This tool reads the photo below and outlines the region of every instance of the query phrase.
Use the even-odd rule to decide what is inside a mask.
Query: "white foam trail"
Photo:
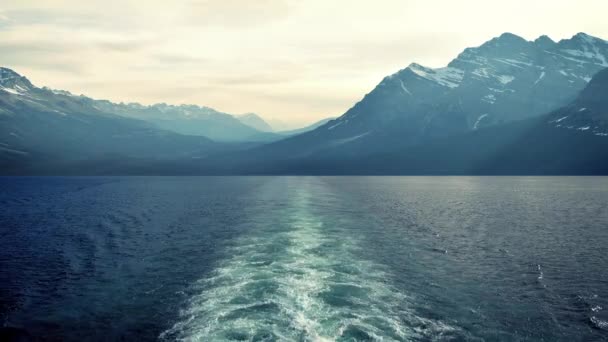
[[[253,230],[253,235],[243,236],[228,253],[231,257],[219,264],[211,276],[201,280],[195,285],[200,293],[189,300],[187,307],[181,314],[182,319],[159,337],[164,339],[192,341],[255,340],[274,340],[333,341],[344,338],[383,340],[408,340],[429,334],[438,335],[455,329],[442,324],[415,316],[408,308],[409,298],[390,286],[390,278],[381,266],[365,260],[357,260],[354,253],[359,246],[353,237],[340,235],[311,213],[311,194],[301,190],[308,188],[300,186],[290,203],[284,229],[265,229]]]

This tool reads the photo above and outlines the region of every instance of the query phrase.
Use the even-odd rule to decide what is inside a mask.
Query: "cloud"
[[[212,62],[213,60],[209,58],[188,55],[175,53],[156,53],[151,56],[151,58],[160,64],[165,65],[170,67],[174,67],[177,65],[185,65],[189,66],[194,65],[200,65]]]
[[[245,28],[253,26],[264,25],[276,21],[287,18],[289,11],[289,3],[285,0],[199,0],[191,2],[187,8],[189,23],[202,26],[218,26],[228,28]]]
[[[10,19],[10,26],[30,26],[39,25],[60,26],[73,28],[76,27],[85,27],[99,24],[99,17],[88,13],[76,13],[58,9],[18,9],[5,11],[5,16]]]
[[[102,50],[109,51],[128,53],[132,53],[150,46],[158,42],[153,40],[135,39],[128,39],[124,40],[118,39],[104,39],[94,44]]]
[[[413,61],[430,66],[442,66],[464,49],[465,44],[457,35],[449,34],[438,34],[430,33],[416,34],[408,32],[386,36],[382,36],[375,39],[364,38],[355,40],[333,41],[322,40],[308,44],[302,54],[309,66],[321,67],[323,66],[338,69],[352,68],[355,70],[359,68],[392,67],[396,71],[406,66]],[[429,44],[430,40],[436,44]]]
[[[0,11],[0,30],[4,29],[10,26],[11,25],[11,21],[10,19],[4,12]]]
[[[288,75],[280,73],[271,73],[265,74],[253,73],[251,74],[238,76],[218,77],[212,78],[210,81],[215,84],[223,86],[248,86],[271,85],[278,85],[294,80],[295,77]]]
[[[62,42],[0,42],[0,65],[31,68],[38,69],[49,69],[55,71],[82,75],[85,71],[85,67],[78,59],[73,57],[70,53],[78,50],[77,45],[61,43]]]

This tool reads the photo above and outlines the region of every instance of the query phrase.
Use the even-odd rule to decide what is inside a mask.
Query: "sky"
[[[444,66],[466,47],[476,46],[504,32],[511,32],[531,40],[545,34],[556,40],[568,38],[581,31],[608,40],[607,12],[608,1],[604,0],[459,0],[381,0],[369,1],[347,0],[93,0],[0,0],[0,64],[28,77],[34,84],[119,102],[197,104],[234,114],[254,112],[278,125],[279,121],[291,127],[342,114],[358,101],[386,76],[406,67],[413,62],[432,67]]]

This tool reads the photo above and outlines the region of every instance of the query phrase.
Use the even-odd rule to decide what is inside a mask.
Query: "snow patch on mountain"
[[[464,75],[464,71],[456,68],[451,67],[447,67],[435,69],[428,68],[415,63],[414,63],[409,66],[410,70],[418,76],[446,87],[453,88],[457,88],[460,84],[462,80]]]
[[[568,116],[564,116],[564,117],[558,119],[551,122],[552,123],[559,123],[568,118]]]
[[[504,85],[511,83],[515,78],[515,77],[508,75],[501,75],[496,77],[500,83],[501,83]]]
[[[536,81],[534,82],[535,86],[537,84],[545,77],[546,73],[545,71],[542,71],[540,75]]]
[[[335,145],[339,145],[346,144],[364,137],[370,134],[371,132],[370,131],[350,137],[333,141],[334,146]]]
[[[496,101],[496,96],[492,94],[488,94],[482,98],[482,101],[492,104],[494,104]]]
[[[335,124],[332,125],[328,127],[328,130],[332,130],[341,125],[348,122],[348,120],[341,120],[339,121]]]
[[[479,69],[475,69],[472,73],[474,75],[483,78],[490,78],[491,74],[488,70],[488,68],[477,68]]]
[[[399,80],[401,88],[404,92],[405,93],[410,94],[408,95],[412,96],[412,94],[405,86],[402,80]]]
[[[473,126],[473,130],[477,130],[482,120],[488,116],[488,114],[481,114],[476,121]]]
[[[22,92],[14,88],[12,88],[4,87],[0,86],[0,90],[15,95],[22,95]]]
[[[511,59],[505,59],[497,58],[496,61],[515,67],[522,69],[525,69],[525,67],[529,67],[534,65],[532,63],[519,60]]]

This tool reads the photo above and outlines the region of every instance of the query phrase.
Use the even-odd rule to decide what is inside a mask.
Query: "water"
[[[486,340],[599,341],[608,339],[608,200],[608,178],[563,177],[176,177],[0,178],[0,317],[4,326],[29,337],[53,340],[320,341],[481,341]]]

